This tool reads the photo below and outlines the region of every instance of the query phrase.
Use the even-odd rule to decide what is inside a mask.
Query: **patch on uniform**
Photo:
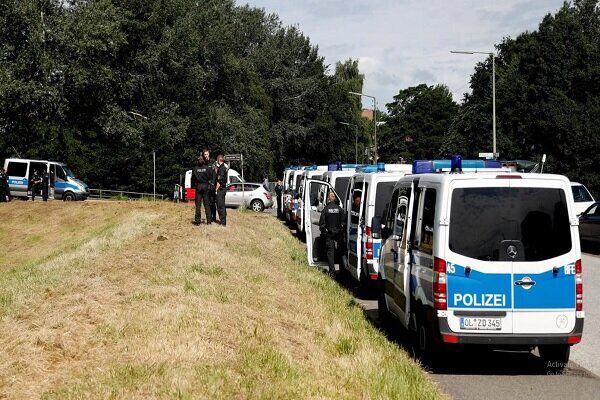
[[[335,214],[339,213],[339,209],[335,208],[330,208],[332,209],[328,209],[328,213],[337,213]]]

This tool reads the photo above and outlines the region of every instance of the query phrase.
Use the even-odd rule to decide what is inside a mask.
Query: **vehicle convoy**
[[[581,240],[592,242],[599,246],[600,242],[600,202],[595,202],[586,210],[579,216],[579,232]]]
[[[274,202],[272,196],[261,184],[257,183],[243,182],[242,178],[238,172],[230,168],[228,170],[228,182],[226,186],[225,202],[225,206],[233,208],[242,206],[242,204],[256,212],[260,212],[267,208],[273,207]],[[196,190],[191,185],[192,170],[186,171],[185,180],[186,199],[192,201],[195,197]]]
[[[83,182],[75,177],[73,173],[66,164],[60,162],[41,160],[10,158],[5,160],[4,166],[8,179],[11,197],[20,198],[28,198],[29,183],[36,170],[41,177],[44,172],[47,172],[50,180],[49,185],[53,189],[54,199],[69,201],[78,200],[84,200],[88,198],[90,194],[89,187]]]
[[[355,168],[356,172],[349,181],[344,208],[349,211],[346,216],[346,230],[345,234],[347,253],[347,261],[340,270],[341,275],[348,275],[362,283],[364,287],[373,287],[378,278],[379,262],[379,253],[381,245],[381,236],[373,233],[373,225],[380,225],[385,206],[388,204],[395,184],[401,178],[412,171],[412,164],[381,164]]]
[[[584,185],[576,182],[571,182],[571,187],[573,195],[575,207],[575,211],[576,215],[580,215],[590,207],[595,201],[593,197],[588,190]]]
[[[451,161],[414,161],[413,174],[401,178],[394,187],[381,232],[383,240],[379,278],[379,310],[382,321],[389,323],[392,317],[400,321],[400,326],[415,333],[419,351],[426,357],[434,358],[450,346],[467,345],[526,350],[537,348],[548,369],[562,370],[568,361],[571,346],[581,341],[584,320],[581,254],[577,220],[569,179],[560,175],[501,172],[498,162],[484,161],[477,173],[461,172],[461,160],[457,157]],[[435,172],[441,167],[451,166],[453,172]]]

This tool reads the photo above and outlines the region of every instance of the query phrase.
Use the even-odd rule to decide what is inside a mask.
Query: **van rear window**
[[[550,259],[567,253],[572,249],[570,222],[569,222],[565,192],[561,189],[543,188],[466,188],[454,189],[452,195],[449,236],[449,247],[451,251],[472,258],[489,261],[499,261],[502,242],[507,240],[521,242],[525,254],[519,257],[521,261],[540,261]]]
[[[350,177],[338,177],[335,181],[335,186],[334,188],[337,193],[341,196],[343,201],[345,200],[346,193],[348,188]]]
[[[27,165],[27,163],[10,161],[8,164],[6,173],[8,176],[21,177],[26,177]]]
[[[391,182],[381,182],[377,184],[376,192],[375,205],[374,216],[382,218],[386,206],[389,202],[391,198],[394,187],[396,183],[395,181]]]

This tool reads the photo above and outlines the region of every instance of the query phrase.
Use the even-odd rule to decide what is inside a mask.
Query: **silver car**
[[[246,206],[255,212],[261,212],[266,208],[271,208],[274,203],[271,195],[260,183],[232,183],[227,186],[227,190],[225,198],[225,203],[226,207],[240,207],[244,202]]]

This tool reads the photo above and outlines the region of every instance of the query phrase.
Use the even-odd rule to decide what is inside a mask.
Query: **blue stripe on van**
[[[472,269],[470,273],[467,275],[464,267],[457,264],[447,263],[447,292],[448,296],[447,303],[449,308],[467,308],[512,309],[512,300],[511,287],[513,283],[511,273],[483,273]]]
[[[523,286],[515,285],[514,292],[514,305],[515,309],[552,309],[575,308],[575,285],[574,264],[566,266],[560,266],[555,274],[551,269],[539,274],[514,274],[514,282],[519,281],[528,276],[535,284],[527,289]]]

